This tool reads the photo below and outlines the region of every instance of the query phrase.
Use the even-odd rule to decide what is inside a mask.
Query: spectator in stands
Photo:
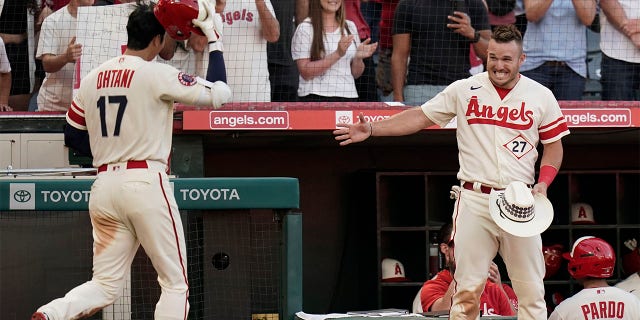
[[[515,9],[516,4],[516,0],[483,0],[487,6],[489,22],[491,26],[492,30],[498,25],[515,24],[516,20]]]
[[[377,44],[371,44],[369,38],[361,43],[354,23],[346,19],[346,14],[343,1],[331,2],[327,0],[309,0],[309,17],[299,24],[294,34],[292,46],[292,55],[298,67],[300,74],[298,96],[301,101],[357,101],[358,93],[355,84],[355,79],[361,76],[365,67],[363,59],[371,57],[377,48]]]
[[[514,11],[515,17],[515,25],[524,37],[525,33],[527,25],[527,20],[525,12],[523,0],[516,0],[516,3]]]
[[[43,20],[36,56],[42,61],[46,75],[38,95],[38,111],[66,111],[71,104],[73,79],[75,62],[82,55],[82,45],[76,42],[76,20],[78,7],[93,5],[94,0],[71,0],[68,5],[56,11]]]
[[[37,111],[38,107],[37,103],[37,99],[42,82],[45,77],[45,72],[42,63],[41,59],[36,58],[35,61],[34,84],[29,102],[28,111]],[[35,50],[37,53],[37,48],[42,24],[45,18],[55,11],[54,8],[56,5],[55,1],[43,1],[37,17],[36,17],[34,25],[34,34]]]
[[[602,100],[621,100],[634,101],[640,99],[638,92],[640,85],[640,0],[600,0],[600,6],[604,15],[600,15],[601,19],[600,46],[602,53],[601,72]]]
[[[9,103],[15,110],[26,111],[28,107],[28,103],[31,93],[31,87],[29,65],[30,65],[28,41],[28,15],[37,15],[38,6],[35,0],[4,0],[2,7],[2,11],[0,15],[0,35],[5,45],[5,50],[9,61],[11,65],[11,83]]]
[[[372,56],[363,59],[365,67],[362,75],[355,80],[357,92],[358,92],[358,101],[364,102],[373,101],[379,101],[377,94],[375,79],[375,65]],[[371,30],[364,17],[361,11],[361,0],[344,0],[344,4],[346,13],[346,18],[355,23],[358,35],[361,40],[370,39],[374,42],[371,35]]]
[[[208,66],[208,51],[206,50],[208,47],[207,37],[192,33],[188,40],[180,41],[173,40],[175,48],[172,53],[172,57],[168,60],[164,62],[186,73],[198,76],[205,78]]]
[[[591,25],[596,15],[596,0],[550,1],[524,0],[528,22],[527,31],[524,37],[524,52],[527,57],[521,68],[522,74],[544,85],[552,91],[557,100],[582,100],[584,92],[587,72],[586,59],[587,50],[586,35],[587,27]]]
[[[280,35],[277,41],[272,43],[267,43],[267,56],[270,86],[271,86],[271,101],[278,102],[288,102],[297,101],[297,92],[299,80],[299,73],[291,55],[291,43],[296,24],[301,22],[308,14],[308,0],[279,0],[273,2],[275,15],[279,22],[280,26]]]
[[[11,68],[5,49],[4,42],[0,36],[0,111],[13,111],[9,104],[9,98],[11,86]]]
[[[270,0],[234,0],[227,2],[221,14],[225,24],[224,43],[224,53],[227,70],[228,82],[233,91],[233,101],[248,102],[268,102],[271,98],[271,88],[269,78],[267,55],[267,42],[273,43],[277,41],[280,35],[280,27]]]
[[[468,77],[470,68],[469,55],[469,47],[472,43],[476,52],[485,62],[488,43],[491,33],[486,8],[482,0],[465,0],[466,12],[453,11],[453,1],[445,0],[424,1],[420,0],[400,0],[394,14],[393,35],[392,76],[394,100],[411,106],[420,105],[433,97],[454,81]]]
[[[393,97],[392,95],[393,90],[391,78],[392,74],[391,69],[391,61],[393,46],[392,33],[393,19],[395,10],[399,0],[375,0],[381,3],[382,6],[379,27],[380,33],[379,37],[378,58],[376,69],[376,82],[381,101],[393,101]]]
[[[456,268],[454,254],[454,245],[451,237],[452,229],[452,223],[447,223],[441,227],[439,233],[440,251],[445,258],[445,268],[437,274],[431,279],[426,281],[414,299],[413,312],[448,311],[451,307],[452,297],[455,291],[455,282],[453,282],[453,276]],[[511,316],[516,314],[517,302],[517,298],[512,288],[507,285],[502,283],[500,273],[497,265],[492,262],[489,271],[489,275],[483,292],[480,299],[480,309],[483,316],[494,315]]]
[[[372,42],[379,42],[379,36],[380,32],[379,27],[381,17],[382,9],[382,5],[381,0],[361,0],[360,9],[365,21],[370,28],[371,32],[371,36]]]

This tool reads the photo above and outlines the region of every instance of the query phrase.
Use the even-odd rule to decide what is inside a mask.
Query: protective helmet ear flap
[[[616,257],[613,249],[609,243],[599,238],[589,236],[578,239],[574,244],[571,252],[562,255],[568,260],[568,270],[571,276],[577,279],[583,279],[588,277],[595,278],[608,278],[612,276],[614,271]]]
[[[197,18],[199,9],[198,4],[196,0],[159,0],[154,9],[154,14],[169,35],[176,40],[185,40],[189,38],[192,31],[200,36],[205,34],[197,27],[193,25],[192,20]]]

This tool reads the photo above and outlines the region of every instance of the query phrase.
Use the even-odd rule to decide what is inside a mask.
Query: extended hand
[[[82,45],[80,44],[76,44],[76,37],[74,36],[70,41],[68,45],[67,49],[65,53],[67,61],[67,63],[74,62],[81,56],[82,52]]]
[[[358,117],[359,118],[359,122],[355,124],[341,123],[335,125],[340,128],[333,131],[336,140],[341,141],[339,145],[344,146],[353,143],[360,142],[365,140],[371,135],[371,131],[372,127],[370,123],[365,120],[364,116],[361,112]]]
[[[371,38],[367,39],[363,42],[357,47],[356,58],[361,59],[367,58],[372,56],[375,52],[377,49],[378,43],[371,43]]]
[[[343,35],[339,41],[338,46],[336,51],[337,51],[340,56],[341,57],[345,55],[349,47],[353,42],[354,38],[354,35]]]

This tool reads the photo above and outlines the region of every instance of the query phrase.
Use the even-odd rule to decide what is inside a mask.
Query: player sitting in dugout
[[[451,223],[447,223],[441,227],[439,234],[440,252],[445,256],[445,268],[437,274],[431,279],[425,282],[419,291],[414,301],[413,312],[418,313],[425,312],[448,311],[451,307],[452,297],[455,291],[455,282],[453,282],[453,274],[455,273],[456,265],[454,255],[454,245],[451,238],[452,228]],[[490,267],[487,281],[483,292],[480,298],[480,308],[482,315],[492,315],[511,316],[516,314],[518,302],[516,295],[512,288],[505,284],[502,284],[499,270],[497,265],[492,262]]]

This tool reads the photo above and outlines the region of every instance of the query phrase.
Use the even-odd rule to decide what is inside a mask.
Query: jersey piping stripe
[[[86,123],[84,115],[84,112],[79,111],[80,109],[74,104],[76,103],[72,103],[71,107],[68,109],[67,114],[67,119],[74,123],[78,129],[82,129],[86,128]]]
[[[459,215],[459,210],[462,194],[462,192],[458,192],[458,196],[455,203],[455,216],[453,217],[452,232],[450,236],[449,243],[452,239],[454,243],[454,248],[455,246],[455,236],[457,232],[457,219]]]
[[[183,275],[183,278],[187,287],[187,293],[185,298],[184,309],[184,319],[186,320],[188,315],[188,308],[187,310],[188,302],[189,285],[186,273],[186,269],[184,265],[184,262],[181,251],[180,244],[178,237],[176,225],[171,207],[164,188],[162,178],[162,176],[159,172],[158,175],[159,181],[162,191],[172,223],[176,244],[178,257],[179,257]]]
[[[569,132],[565,126],[565,128],[557,127],[552,130],[545,132],[541,132],[539,133],[541,142],[544,142],[548,141],[556,137],[561,137],[566,135],[570,133]]]
[[[566,126],[566,122],[564,117],[561,117],[546,125],[540,127],[539,130],[539,131],[543,131],[553,126],[554,126],[560,122],[564,122],[565,127]]]

